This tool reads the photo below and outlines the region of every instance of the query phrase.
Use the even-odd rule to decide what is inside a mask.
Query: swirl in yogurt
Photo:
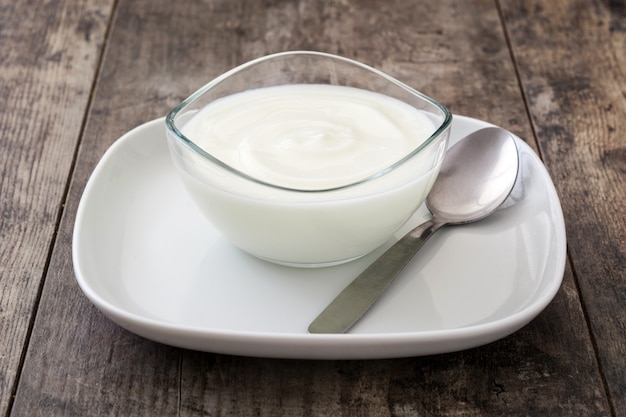
[[[362,180],[387,168],[411,152],[432,135],[435,130],[434,122],[421,111],[399,100],[380,94],[351,87],[310,84],[297,84],[255,89],[218,99],[202,109],[185,124],[182,133],[211,155],[234,168],[264,182],[287,188],[309,190],[340,187]]]

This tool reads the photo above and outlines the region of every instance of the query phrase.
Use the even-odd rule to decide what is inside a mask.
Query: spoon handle
[[[364,313],[372,306],[394,279],[404,268],[415,254],[424,244],[444,223],[438,222],[433,218],[414,229],[403,237],[386,251],[348,285],[318,316],[310,325],[308,329],[309,333],[344,333],[361,318]]]

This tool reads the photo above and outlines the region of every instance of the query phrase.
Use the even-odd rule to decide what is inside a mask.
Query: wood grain
[[[613,245],[623,242],[623,215],[592,224],[590,217],[577,222],[577,210],[623,210],[624,196],[618,192],[620,143],[606,139],[610,136],[585,113],[590,106],[579,104],[602,94],[613,97],[611,123],[621,130],[623,103],[615,92],[624,57],[617,53],[622,37],[614,34],[622,22],[599,3],[583,4],[584,13],[573,13],[577,2],[427,1],[394,0],[384,3],[369,1],[220,1],[118,0],[104,58],[77,158],[54,247],[10,416],[104,416],[109,415],[254,416],[432,416],[439,415],[472,416],[505,415],[596,416],[621,415],[619,375],[626,368],[619,362],[619,322],[604,322],[607,312],[595,312],[604,301],[620,312],[621,293],[609,294],[625,282],[618,269],[625,264]],[[580,226],[569,238],[574,270],[567,266],[563,286],[552,304],[534,321],[514,335],[489,345],[463,352],[426,357],[373,361],[301,361],[249,358],[181,350],[148,341],[116,327],[89,303],[75,283],[71,263],[71,234],[80,195],[96,163],[110,144],[131,127],[165,114],[173,105],[216,75],[253,57],[289,49],[316,49],[356,58],[391,74],[448,105],[454,112],[488,120],[509,128],[536,147],[534,130],[538,130],[539,146],[559,188],[569,224]],[[588,36],[606,35],[611,44],[605,51],[591,43],[580,48],[610,62],[608,81],[591,81],[595,93],[576,92],[577,83],[544,97],[548,74],[558,75],[564,52],[566,24],[581,24]],[[592,204],[593,187],[579,183],[576,167],[585,167],[597,187],[607,188],[613,201],[599,208]],[[584,129],[591,137],[572,139],[564,152],[559,131],[575,127]],[[566,10],[561,37],[551,42],[543,39],[563,15]],[[622,230],[611,232],[618,242],[606,242],[595,226],[607,229],[613,220]],[[592,255],[591,245],[610,250],[607,268]],[[604,299],[589,301],[592,281]],[[602,25],[591,25],[598,18],[614,29],[609,37]],[[590,323],[596,339],[591,339],[585,313],[599,321]],[[612,288],[603,271],[620,280]],[[618,369],[608,371],[606,363],[616,358]],[[583,311],[578,286],[587,294]],[[51,170],[56,162],[45,159],[41,164]],[[30,319],[32,305],[23,314]],[[597,353],[593,342],[601,342]]]
[[[616,415],[626,415],[626,304],[623,299],[626,291],[626,8],[623,2],[600,2],[557,1],[548,8],[542,2],[532,1],[522,3],[510,1],[503,8],[510,34],[513,51],[519,63],[519,70],[542,153],[562,199],[568,232],[569,248],[574,270],[591,327]],[[548,55],[553,59],[539,59]]]
[[[110,11],[107,2],[81,1],[52,1],[36,7],[28,2],[3,1],[0,5],[0,96],[0,168],[0,336],[0,415],[6,415],[17,380],[33,314],[38,301],[39,293],[56,230],[80,132],[98,65]]]

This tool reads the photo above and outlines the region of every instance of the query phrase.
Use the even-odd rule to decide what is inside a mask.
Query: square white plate
[[[360,359],[426,355],[470,348],[502,338],[524,326],[546,307],[560,287],[565,266],[566,243],[564,222],[558,196],[542,163],[530,147],[516,137],[521,163],[520,178],[507,207],[479,223],[444,228],[427,243],[366,316],[346,335],[307,334],[307,326],[342,289],[393,242],[356,261],[339,266],[316,269],[302,269],[279,266],[252,257],[234,247],[219,234],[194,206],[178,177],[168,153],[163,118],[141,126],[124,135],[105,153],[87,184],[78,209],[73,238],[73,260],[77,280],[85,295],[110,319],[134,333],[159,342],[197,350],[252,356],[321,359]],[[454,116],[451,135],[451,144],[471,132],[490,124],[461,116]],[[429,213],[423,206],[396,236],[398,237],[429,217]]]

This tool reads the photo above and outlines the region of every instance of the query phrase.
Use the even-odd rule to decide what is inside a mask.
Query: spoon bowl
[[[476,221],[486,217],[502,205],[509,195],[517,179],[519,161],[517,147],[511,135],[506,130],[495,127],[488,127],[473,133],[450,148],[444,160],[438,177],[426,200],[426,205],[435,218],[448,224],[462,224]]]
[[[483,219],[500,207],[509,196],[516,182],[519,168],[519,155],[513,136],[505,130],[497,127],[489,127],[477,131],[469,135],[450,148],[444,159],[438,176],[426,200],[426,204],[433,216],[429,221],[413,229],[397,242],[348,285],[311,324],[308,329],[310,333],[343,333],[356,323],[374,303],[415,254],[438,229],[447,224],[465,224]]]

